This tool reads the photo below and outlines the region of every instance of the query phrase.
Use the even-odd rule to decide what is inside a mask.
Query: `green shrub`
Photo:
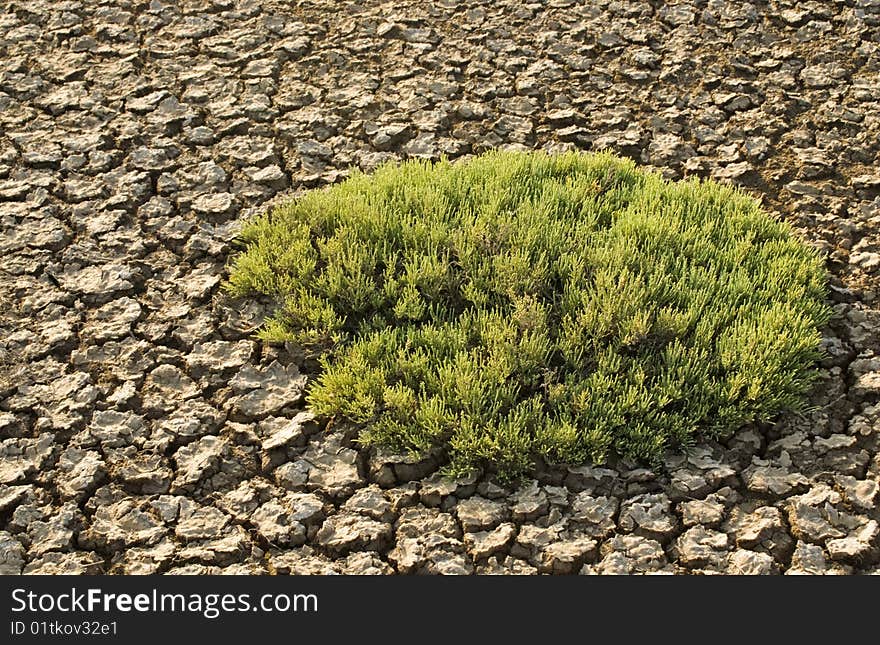
[[[453,475],[486,465],[507,477],[528,471],[537,455],[552,463],[601,462],[610,453],[655,463],[668,447],[688,448],[700,437],[721,438],[740,426],[797,407],[812,381],[820,337],[817,329],[828,320],[823,264],[817,254],[741,192],[708,181],[667,182],[609,154],[492,153],[459,163],[414,161],[381,167],[373,175],[357,174],[340,184],[310,192],[246,224],[241,237],[246,248],[234,258],[227,287],[234,294],[264,293],[277,299],[281,307],[260,333],[266,341],[292,341],[321,357],[322,371],[311,386],[307,401],[316,413],[362,423],[360,441],[419,452],[443,448]]]

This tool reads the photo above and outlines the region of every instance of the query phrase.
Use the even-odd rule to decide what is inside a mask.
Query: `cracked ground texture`
[[[439,0],[435,2],[71,1],[0,1],[0,573],[22,573],[356,573],[528,574],[533,573],[877,573],[880,556],[878,495],[880,418],[880,173],[880,0],[733,2]],[[744,186],[827,255],[836,317],[823,333],[827,353],[809,410],[667,459],[656,473],[629,463],[542,470],[516,490],[482,479],[447,481],[436,476],[436,464],[358,448],[350,428],[328,427],[303,409],[303,388],[314,375],[290,347],[262,347],[252,335],[272,303],[228,301],[219,290],[240,221],[285,195],[343,179],[351,166],[369,170],[387,159],[459,157],[492,148],[609,149],[673,177],[708,176]]]

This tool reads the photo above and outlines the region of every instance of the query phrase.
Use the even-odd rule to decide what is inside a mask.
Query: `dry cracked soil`
[[[880,0],[733,2],[438,0],[434,2],[266,1],[25,1],[0,3],[0,573],[442,574],[633,573],[859,574],[879,572],[880,278]],[[723,444],[703,444],[686,457],[671,455],[656,473],[629,463],[541,470],[517,490],[486,479],[442,480],[434,462],[359,449],[349,428],[327,427],[304,410],[301,396],[311,374],[291,348],[260,346],[252,335],[272,303],[229,302],[219,290],[240,221],[285,196],[343,179],[351,166],[368,170],[388,159],[460,157],[492,148],[611,149],[674,178],[700,176],[736,183],[757,196],[827,255],[835,317],[823,334],[827,353],[809,411],[764,427],[747,427]]]

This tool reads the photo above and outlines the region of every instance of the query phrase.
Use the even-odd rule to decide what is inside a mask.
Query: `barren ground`
[[[439,0],[435,2],[57,2],[30,0],[0,4],[0,573],[29,573],[868,573],[880,571],[880,455],[880,279],[880,0],[621,2]],[[435,477],[436,464],[358,449],[346,428],[324,428],[302,411],[302,390],[311,374],[290,349],[262,347],[251,338],[269,303],[229,302],[218,289],[240,220],[292,192],[337,181],[353,166],[368,169],[389,158],[464,156],[493,147],[611,149],[674,177],[700,175],[741,184],[828,254],[837,317],[825,333],[828,353],[810,412],[740,432],[725,445],[708,444],[654,472],[627,463],[545,471],[516,491],[482,479],[451,482]]]

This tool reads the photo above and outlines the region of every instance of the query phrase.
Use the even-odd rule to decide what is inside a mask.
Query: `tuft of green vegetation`
[[[233,258],[227,288],[233,295],[264,294],[276,298],[280,308],[260,332],[265,341],[293,341],[321,358],[322,372],[311,385],[307,401],[316,413],[362,423],[359,441],[422,453],[439,447],[448,455],[450,475],[487,466],[507,478],[529,471],[537,456],[551,463],[600,463],[611,453],[656,464],[668,447],[686,449],[700,438],[722,438],[744,424],[797,408],[814,377],[821,327],[827,320],[826,274],[818,254],[764,212],[755,200],[730,187],[694,180],[672,183],[609,154],[492,152],[464,162],[386,164],[371,175],[357,173],[338,185],[310,192],[247,223],[242,233],[243,251]]]

